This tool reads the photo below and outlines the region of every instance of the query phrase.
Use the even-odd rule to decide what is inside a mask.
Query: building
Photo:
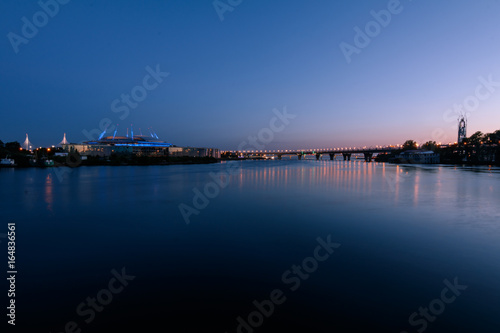
[[[432,151],[409,150],[403,152],[396,156],[396,160],[400,163],[421,164],[435,164],[440,163],[440,154]]]
[[[113,136],[105,137],[95,141],[87,141],[79,144],[69,143],[62,143],[61,146],[65,152],[70,152],[75,151],[84,156],[95,156],[108,157],[114,154],[133,154],[139,156],[178,156],[201,157],[209,157],[220,158],[220,153],[218,149],[210,148],[178,147],[154,137],[145,136],[124,137]]]
[[[221,155],[218,149],[212,148],[205,148],[183,147],[179,147],[173,146],[168,148],[169,154],[171,156],[178,156],[201,157],[210,157],[219,158],[222,156]]]

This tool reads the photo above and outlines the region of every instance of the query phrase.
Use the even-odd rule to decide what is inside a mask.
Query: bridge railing
[[[292,149],[284,150],[286,149],[268,150],[251,150],[235,151],[231,150],[227,151],[221,151],[221,153],[225,153],[240,154],[244,155],[249,154],[255,154],[259,155],[266,154],[276,154],[280,155],[295,154],[326,154],[333,153],[333,154],[348,153],[378,152],[392,151],[402,149],[401,145],[393,145],[389,146],[361,147],[328,148],[318,149]]]

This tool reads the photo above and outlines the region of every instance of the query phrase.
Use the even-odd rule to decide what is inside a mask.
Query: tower
[[[59,145],[69,144],[69,143],[66,138],[66,133],[64,133],[63,140],[57,145],[61,146]]]
[[[464,115],[461,115],[459,119],[458,134],[458,138],[457,143],[460,144],[462,143],[467,136],[466,135],[466,131],[467,123],[466,119]]]
[[[22,148],[26,150],[31,150],[32,148],[32,144],[29,140],[28,138],[28,134],[26,132],[26,138],[23,144],[22,143]]]

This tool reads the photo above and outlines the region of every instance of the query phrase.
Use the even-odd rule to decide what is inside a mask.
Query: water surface
[[[2,227],[5,234],[7,222],[16,222],[18,255],[18,328],[49,332],[63,332],[67,322],[74,321],[83,332],[146,331],[158,325],[166,332],[237,332],[238,316],[246,319],[257,308],[252,302],[269,300],[271,291],[279,288],[286,299],[252,331],[258,332],[369,332],[416,332],[424,327],[421,314],[413,319],[421,321],[412,326],[408,317],[441,297],[445,279],[468,287],[426,324],[425,332],[497,332],[500,304],[500,208],[500,169],[484,167],[424,166],[399,166],[380,163],[284,160],[231,162],[209,165],[126,167],[79,167],[62,173],[56,169],[0,169]],[[76,312],[78,305],[107,288],[114,269],[119,270],[136,277],[88,322]],[[305,278],[299,277],[300,286],[286,281],[282,275],[314,254],[319,238],[326,239],[341,245]],[[187,223],[178,206],[183,204],[196,210]],[[206,191],[210,198],[192,203],[196,193]],[[224,187],[214,186],[216,178]],[[251,332],[241,327],[239,332]]]

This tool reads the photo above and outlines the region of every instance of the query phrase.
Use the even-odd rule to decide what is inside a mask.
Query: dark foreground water
[[[1,233],[7,233],[7,222],[16,222],[17,241],[16,328],[8,331],[28,332],[221,332],[498,332],[500,323],[500,169],[484,167],[470,168],[442,166],[399,166],[375,163],[330,161],[283,161],[234,162],[212,165],[130,167],[83,167],[75,169],[52,169],[0,170],[1,200]],[[2,277],[7,270],[6,240],[0,236]],[[7,283],[2,278],[2,316],[5,325]],[[221,171],[232,176],[213,176]]]

